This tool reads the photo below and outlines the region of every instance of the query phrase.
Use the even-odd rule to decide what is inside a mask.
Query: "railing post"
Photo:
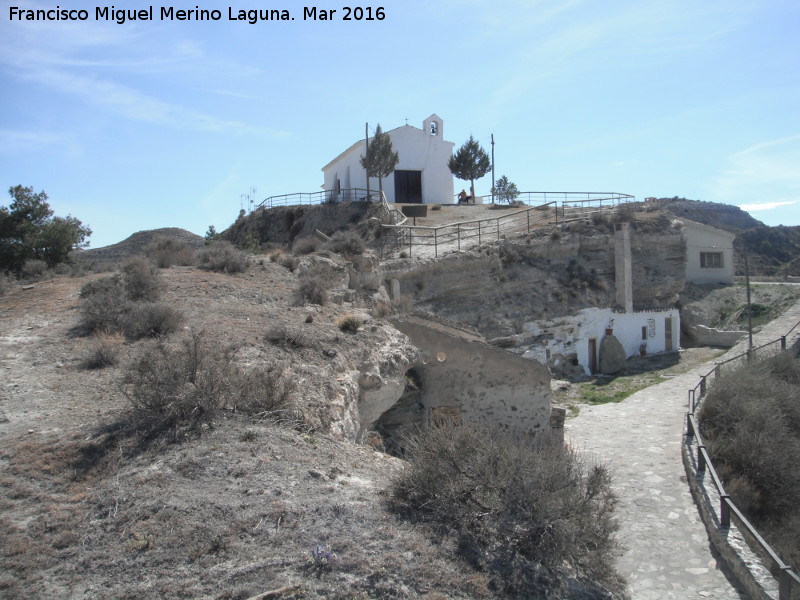
[[[700,395],[702,399],[706,394],[707,385],[706,382],[706,377],[705,375],[701,377],[700,386]]]
[[[687,430],[687,437],[694,437],[694,430],[691,417],[692,417],[692,413],[687,413],[686,418],[687,426],[686,424]]]
[[[718,364],[716,364],[714,369],[715,381],[719,380],[721,376],[721,366]]]
[[[699,445],[697,449],[697,471],[698,475],[703,472],[705,472],[706,467],[704,453],[703,455],[703,450],[705,450],[705,445]]]
[[[694,389],[690,389],[688,392],[689,409],[692,414],[694,413],[696,408],[695,401],[695,396]]]
[[[478,241],[479,241],[478,245],[480,246],[481,244],[481,225],[482,225],[481,221],[478,221]]]
[[[730,529],[730,509],[729,505],[730,497],[728,494],[722,494],[720,500],[720,519],[721,527],[725,529]]]
[[[461,243],[460,228],[460,224],[461,223],[457,224],[457,233],[458,243],[458,247],[459,253],[461,250]]]
[[[496,221],[497,238],[498,242],[500,239],[500,221],[499,217]]]
[[[786,336],[784,335],[785,336],[781,336],[781,350],[786,350]]]
[[[435,257],[438,258],[438,228],[437,228],[435,229],[434,230],[434,241],[435,253]]]
[[[526,212],[527,222],[527,232],[530,232],[530,210],[529,208]]]
[[[791,579],[789,574],[792,569],[790,566],[785,566],[781,568],[778,579],[779,583],[779,587],[778,600],[790,600],[791,588]]]

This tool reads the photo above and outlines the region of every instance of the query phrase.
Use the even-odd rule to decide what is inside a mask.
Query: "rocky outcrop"
[[[616,305],[615,252],[613,229],[599,231],[590,225],[579,224],[556,229],[557,234],[518,237],[485,247],[481,250],[424,261],[398,260],[384,263],[383,278],[398,280],[401,295],[409,305],[477,329],[487,340],[519,335],[525,322],[574,314],[587,307],[612,307]],[[631,228],[633,296],[633,309],[639,310],[674,306],[685,281],[686,248],[681,230],[668,224],[652,231]]]

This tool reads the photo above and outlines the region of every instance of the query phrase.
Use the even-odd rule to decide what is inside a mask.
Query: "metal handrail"
[[[328,202],[335,203],[349,201],[361,201],[380,202],[382,198],[385,202],[385,197],[380,191],[357,188],[344,188],[336,190],[324,190],[308,193],[302,192],[271,196],[259,203],[255,208],[273,208],[279,206],[307,205],[320,204]]]
[[[402,228],[408,237],[408,247],[411,254],[413,246],[433,246],[436,258],[440,244],[456,243],[459,251],[463,242],[477,238],[479,245],[485,236],[491,236],[499,241],[504,231],[508,232],[513,228],[508,225],[517,224],[530,232],[530,226],[551,221],[549,215],[539,218],[531,218],[532,214],[536,217],[543,211],[548,211],[551,205],[554,209],[555,222],[558,222],[558,203],[554,201],[544,205],[522,209],[496,217],[488,217],[480,219],[461,221],[435,226],[392,225],[387,223],[383,227],[391,231]]]
[[[631,195],[614,192],[561,192],[531,191],[529,192],[518,192],[515,198],[515,202],[521,202],[527,205],[535,205],[553,202],[580,202],[591,201],[595,202],[606,201],[616,202],[616,204],[635,201],[635,196]],[[490,192],[481,196],[483,198],[492,198],[491,190]],[[494,203],[499,203],[496,199]]]
[[[780,342],[780,350],[786,350],[786,340],[789,334],[800,325],[799,320],[785,335],[721,362],[715,364],[714,368],[701,378],[697,385],[688,390],[688,411],[686,421],[686,437],[690,438],[694,437],[697,447],[697,478],[707,470],[720,497],[719,519],[722,529],[729,529],[731,513],[736,517],[740,526],[758,545],[772,561],[778,572],[778,600],[790,600],[793,586],[800,588],[800,578],[791,565],[786,564],[763,538],[735,504],[726,492],[716,469],[703,441],[695,414],[707,392],[709,377],[713,374],[715,380],[721,376],[720,367],[743,358],[751,359],[755,352]]]
[[[526,230],[530,231],[531,225],[565,222],[585,218],[590,214],[621,204],[636,201],[633,195],[611,192],[520,192],[517,200],[525,204],[535,198],[548,201],[496,217],[462,221],[437,226],[413,225],[404,225],[406,242],[402,247],[408,247],[409,255],[413,253],[413,246],[434,246],[434,257],[438,257],[439,246],[448,243],[456,243],[459,252],[463,243],[476,237],[479,245],[485,236],[492,236],[497,240],[501,239],[503,232],[514,231],[508,225],[518,221],[524,214]],[[553,219],[531,218],[531,210],[548,211],[553,209]],[[579,213],[572,218],[566,218],[569,214],[575,212]],[[395,225],[385,224],[384,228],[390,228]]]

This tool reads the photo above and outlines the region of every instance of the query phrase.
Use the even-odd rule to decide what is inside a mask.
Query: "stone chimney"
[[[616,295],[616,303],[624,309],[628,313],[633,311],[632,256],[631,258],[630,223],[622,223],[617,225],[615,233],[615,273]]]

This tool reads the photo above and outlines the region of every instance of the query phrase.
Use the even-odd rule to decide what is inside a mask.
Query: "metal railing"
[[[760,549],[762,555],[768,557],[774,567],[773,574],[777,572],[778,590],[778,600],[790,600],[793,596],[793,590],[800,592],[800,576],[778,556],[736,505],[725,490],[701,435],[696,413],[705,397],[710,383],[709,378],[713,375],[715,381],[722,376],[722,367],[737,361],[753,359],[757,353],[763,354],[765,349],[786,350],[788,337],[800,324],[800,320],[783,336],[716,364],[713,369],[701,377],[697,385],[688,391],[688,411],[686,421],[686,437],[689,444],[693,437],[697,445],[696,472],[699,480],[707,471],[719,495],[719,524],[724,529],[730,529],[731,517],[735,517],[738,525]]]
[[[438,226],[416,226],[405,224],[383,226],[384,231],[402,230],[403,248],[407,247],[411,257],[414,247],[434,247],[434,257],[437,257],[441,247],[450,245],[453,249],[458,251],[471,245],[502,239],[502,235],[529,232],[533,226],[559,221],[558,208],[555,202],[546,205],[522,209],[496,217],[456,222]]]
[[[317,192],[307,193],[295,193],[272,196],[267,198],[255,207],[268,209],[280,206],[309,205],[327,203],[362,201],[378,202],[382,199],[385,201],[380,192],[376,190],[372,190],[368,193],[366,189],[356,188],[346,188],[348,189],[328,190],[321,190]]]
[[[635,197],[631,195],[613,192],[558,192],[533,191],[529,192],[518,192],[515,201],[530,206],[535,206],[552,202],[569,203],[591,202],[598,203],[604,203],[607,205],[616,205],[622,203],[635,201]],[[481,196],[484,202],[491,201],[492,197],[491,191]],[[497,195],[495,195],[495,204],[502,204],[506,201],[499,200]],[[454,197],[454,203],[457,203],[457,194]]]
[[[391,232],[387,239],[392,245],[386,244],[381,250],[382,258],[387,252],[406,250],[411,257],[414,247],[433,247],[435,258],[439,255],[440,247],[447,246],[459,251],[476,243],[479,245],[485,241],[499,240],[505,235],[528,232],[534,227],[587,218],[594,213],[609,209],[625,203],[635,202],[635,197],[629,194],[597,192],[521,192],[518,198],[526,206],[536,200],[550,200],[495,217],[464,221],[437,226],[412,225],[402,224],[403,232],[396,231],[402,225],[384,224],[384,232]]]

